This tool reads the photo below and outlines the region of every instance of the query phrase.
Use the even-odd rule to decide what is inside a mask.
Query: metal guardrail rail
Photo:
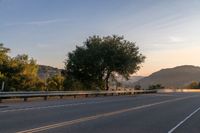
[[[0,92],[0,101],[1,103],[3,99],[8,99],[23,98],[25,102],[26,100],[27,102],[28,98],[39,97],[43,97],[45,101],[49,97],[54,97],[56,96],[62,98],[65,96],[73,96],[75,99],[78,96],[83,96],[88,97],[90,95],[98,96],[99,95],[105,95],[103,96],[110,95],[131,95],[136,94],[151,93],[155,93],[158,91],[154,90],[126,90],[122,91],[40,91],[22,92]]]

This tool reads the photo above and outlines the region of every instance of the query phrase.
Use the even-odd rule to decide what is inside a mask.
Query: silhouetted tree
[[[66,67],[65,67],[67,72],[66,76],[72,80],[70,81],[77,81],[81,83],[87,88],[93,88],[95,85],[103,89],[104,87],[107,91],[109,88],[108,83],[110,77],[114,77],[116,73],[127,79],[129,78],[130,74],[134,73],[140,69],[139,65],[143,62],[144,62],[145,57],[141,54],[139,52],[139,48],[134,44],[136,43],[128,41],[123,38],[124,37],[116,36],[112,36],[102,37],[96,36],[90,37],[84,42],[84,46],[77,46],[75,51],[71,52],[68,54],[68,58],[65,63]]]

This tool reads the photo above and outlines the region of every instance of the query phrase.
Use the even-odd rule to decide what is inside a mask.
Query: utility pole
[[[3,80],[2,85],[1,91],[4,91],[4,86],[5,84]]]

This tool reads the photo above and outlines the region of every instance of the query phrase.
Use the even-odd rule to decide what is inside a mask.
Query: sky
[[[39,64],[49,65],[60,68],[64,68],[64,61],[67,57],[67,53],[75,49],[76,45],[81,46],[86,39],[90,36],[97,35],[103,36],[112,35],[123,35],[125,39],[136,43],[136,44],[140,49],[141,53],[147,57],[145,63],[142,64],[142,68],[135,74],[138,75],[146,76],[161,69],[183,65],[191,65],[200,66],[200,0],[0,0],[0,42],[11,49],[11,56],[14,56],[25,53],[36,59]]]

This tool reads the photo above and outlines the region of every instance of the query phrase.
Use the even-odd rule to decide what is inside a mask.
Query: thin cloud
[[[170,36],[169,39],[170,42],[175,43],[183,42],[185,40],[182,38],[174,36]]]
[[[24,22],[14,23],[10,23],[6,24],[6,26],[10,26],[23,25],[42,25],[51,24],[64,22],[68,22],[70,20],[66,19],[53,19],[49,20],[42,20],[36,21]]]

